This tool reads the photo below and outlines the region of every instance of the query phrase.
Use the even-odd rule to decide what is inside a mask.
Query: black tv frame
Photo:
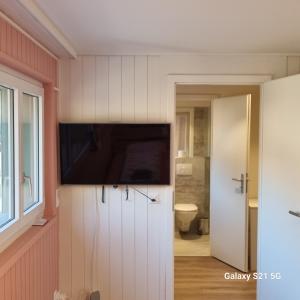
[[[171,127],[171,123],[59,123],[59,144],[58,142],[59,150],[59,154],[60,162],[59,166],[60,172],[60,181],[62,185],[101,185],[99,186],[106,185],[116,186],[127,185],[156,185],[160,186],[165,185],[170,185],[171,183]],[[127,181],[117,182],[93,182],[89,183],[83,182],[77,182],[79,183],[74,182],[72,183],[64,181],[63,178],[62,169],[60,165],[62,160],[61,139],[61,127],[67,125],[88,125],[95,126],[99,125],[108,126],[134,126],[132,127],[140,126],[144,126],[148,127],[155,126],[153,127],[160,126],[166,126],[168,133],[168,137],[169,137],[167,145],[168,149],[168,168],[167,173],[168,171],[167,181],[163,182],[164,183],[158,182],[148,182],[150,181],[138,182]]]

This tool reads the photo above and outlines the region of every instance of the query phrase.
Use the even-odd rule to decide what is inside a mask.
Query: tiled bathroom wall
[[[192,203],[197,205],[198,209],[198,214],[191,226],[191,231],[196,232],[199,226],[199,218],[209,218],[209,180],[210,176],[209,172],[210,168],[209,148],[210,114],[210,110],[208,107],[194,108],[194,156],[192,157],[176,158],[176,163],[185,163],[192,164],[192,175],[176,175],[175,198],[176,203]]]

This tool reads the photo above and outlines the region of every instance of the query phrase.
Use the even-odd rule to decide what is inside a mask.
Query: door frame
[[[171,120],[171,162],[170,167],[171,181],[173,192],[173,207],[175,204],[175,131],[176,109],[176,86],[181,84],[190,85],[261,85],[265,82],[272,80],[272,75],[226,75],[184,74],[171,74],[167,76],[167,105],[168,119]],[[174,300],[174,222],[174,206],[173,208],[167,229],[166,245],[168,245],[167,252],[165,256],[166,260],[166,300]],[[259,225],[258,227],[258,237],[259,235]]]

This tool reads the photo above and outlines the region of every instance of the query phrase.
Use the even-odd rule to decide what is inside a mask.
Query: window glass
[[[34,205],[39,202],[39,99],[38,97],[26,94],[23,94],[22,109],[22,137],[23,171],[23,182],[22,189],[24,205],[24,212],[30,208]]]
[[[13,139],[14,135],[13,130],[13,91],[0,85],[0,227],[2,227],[14,218],[15,214],[14,203],[14,158]]]

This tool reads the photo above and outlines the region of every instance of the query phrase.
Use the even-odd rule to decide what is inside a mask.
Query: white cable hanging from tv
[[[149,197],[149,196],[144,193],[133,187],[130,187],[134,190],[145,197],[146,198],[153,202],[156,202],[156,199],[154,198]],[[105,187],[103,184],[102,189],[102,203],[105,203]],[[126,185],[126,200],[130,199],[129,198],[129,187],[130,186]],[[120,186],[117,185],[113,185],[113,188],[116,189]]]

